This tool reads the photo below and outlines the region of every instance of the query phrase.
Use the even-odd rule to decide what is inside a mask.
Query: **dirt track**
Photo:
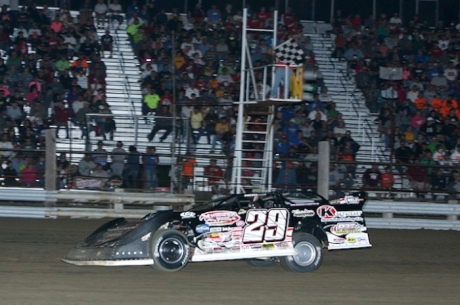
[[[323,264],[316,272],[309,274],[297,274],[284,271],[280,266],[265,268],[250,267],[243,261],[190,264],[180,272],[171,274],[159,273],[148,267],[76,267],[59,261],[73,246],[106,220],[34,220],[0,218],[0,305],[21,304],[47,305],[56,304],[263,304],[460,304],[460,232],[444,231],[412,231],[370,230],[370,237],[374,248],[365,250],[325,252]]]

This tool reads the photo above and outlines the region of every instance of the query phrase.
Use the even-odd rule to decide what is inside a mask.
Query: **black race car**
[[[109,266],[142,265],[151,265],[158,270],[170,272],[181,270],[188,262],[246,259],[249,264],[256,266],[267,266],[279,262],[287,270],[298,272],[310,272],[316,270],[322,263],[322,245],[330,250],[371,247],[362,211],[366,198],[366,192],[356,192],[335,200],[329,201],[317,194],[311,193],[293,196],[275,192],[261,194],[237,194],[198,205],[184,212],[163,211],[149,214],[138,221],[128,221],[124,218],[115,219],[101,226],[68,254],[62,261],[77,265],[104,265]]]

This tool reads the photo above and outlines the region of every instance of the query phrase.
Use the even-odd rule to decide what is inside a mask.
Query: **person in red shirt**
[[[351,16],[350,22],[354,29],[358,31],[361,31],[362,20],[359,14],[357,14],[352,17]]]
[[[395,182],[395,178],[392,172],[392,170],[391,166],[387,166],[386,168],[385,166],[385,172],[381,174],[381,184],[382,188],[388,191],[391,191]]]
[[[248,21],[247,23],[248,28],[257,29],[262,28],[261,23],[257,17],[257,15],[253,15]]]
[[[332,54],[331,56],[334,58],[342,58],[344,53],[345,53],[346,49],[347,40],[345,36],[344,36],[342,32],[339,32],[335,38],[334,41],[335,49]]]
[[[57,33],[61,32],[63,25],[64,24],[60,21],[59,16],[56,16],[54,21],[51,22],[50,28],[56,33]]]
[[[430,55],[436,59],[437,59],[442,56],[443,52],[443,50],[439,47],[438,42],[435,42],[433,46],[430,50]]]
[[[95,73],[90,74],[88,78],[88,82],[92,89],[96,91],[97,90],[101,89],[105,90],[106,84],[105,77],[100,69],[97,69],[93,72]]]
[[[160,100],[161,106],[167,106],[169,110],[170,108],[170,106],[173,102],[173,98],[169,90],[165,90],[164,94],[160,97]]]
[[[25,168],[21,171],[22,183],[27,187],[32,187],[36,186],[37,176],[37,171],[33,164],[29,162],[29,163],[26,168]]]
[[[270,12],[267,12],[265,7],[263,6],[262,6],[259,12],[257,12],[255,16],[259,20],[262,27],[265,28],[266,28],[268,24],[268,20],[271,19],[271,15]]]
[[[210,159],[210,164],[205,167],[204,170],[204,176],[208,178],[208,183],[211,187],[214,194],[218,193],[217,192],[219,183],[221,182],[224,176],[224,173],[221,167],[217,165],[217,160],[215,159]]]
[[[413,165],[408,166],[406,173],[406,175],[409,179],[412,188],[416,194],[419,199],[425,191],[429,191],[430,187],[429,183],[427,183],[428,174],[427,167],[420,165],[420,159],[416,158]]]
[[[60,127],[62,126],[65,128],[66,132],[66,139],[69,139],[69,128],[68,123],[70,115],[68,110],[63,103],[59,103],[55,109],[55,119],[57,128],[56,129],[56,137],[59,138],[59,135],[58,137]]]
[[[292,8],[288,7],[286,11],[282,16],[282,20],[284,24],[285,25],[289,28],[294,25],[295,21],[296,21],[296,17],[294,13],[292,12]]]

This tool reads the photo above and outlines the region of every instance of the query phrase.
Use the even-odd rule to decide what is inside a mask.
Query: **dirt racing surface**
[[[243,261],[231,261],[211,263],[191,263],[178,273],[160,273],[149,267],[79,267],[63,263],[59,260],[72,248],[106,220],[75,220],[71,219],[45,220],[12,219],[0,218],[0,305],[19,304],[47,305],[56,304],[201,304],[418,304],[460,304],[460,231],[432,231],[370,230],[369,235],[374,248],[368,249],[329,252],[325,249],[323,264],[315,273],[298,274],[285,271],[278,265],[266,268],[251,267]]]

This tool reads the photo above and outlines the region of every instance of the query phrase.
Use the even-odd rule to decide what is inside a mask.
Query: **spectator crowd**
[[[55,125],[59,136],[59,130],[64,128],[68,139],[70,122],[81,128],[81,139],[93,131],[104,139],[112,140],[116,129],[105,93],[105,77],[106,69],[103,58],[113,54],[113,38],[108,29],[102,37],[97,37],[97,28],[125,29],[140,66],[140,82],[143,94],[142,115],[156,115],[155,123],[148,137],[149,141],[164,142],[173,129],[173,124],[178,124],[174,137],[181,138],[191,132],[193,142],[198,143],[202,137],[211,145],[211,153],[221,152],[228,157],[232,157],[235,143],[237,109],[233,102],[238,100],[240,85],[240,61],[243,13],[228,3],[222,10],[215,5],[203,8],[198,4],[185,14],[180,14],[177,9],[167,12],[152,1],[140,2],[133,0],[125,10],[116,0],[108,4],[101,0],[96,3],[87,0],[82,3],[77,16],[73,16],[65,5],[58,10],[51,10],[46,6],[40,9],[34,4],[14,11],[6,6],[2,8],[0,44],[5,60],[0,60],[0,98],[3,114],[0,126],[4,132],[0,146],[5,163],[21,156],[26,166],[37,167],[39,156],[28,157],[21,153],[15,154],[14,148],[44,149],[44,134],[50,125]],[[278,107],[276,111],[274,149],[279,167],[273,181],[278,185],[293,187],[306,184],[312,187],[317,165],[318,141],[329,139],[334,158],[352,162],[360,146],[352,138],[325,87],[320,84],[323,88],[314,97],[313,101]],[[95,172],[101,178],[108,178],[109,173],[121,175],[126,186],[133,187],[134,177],[144,177],[142,187],[153,188],[158,185],[154,174],[149,173],[155,158],[146,157],[152,150],[151,146],[142,155],[132,146],[128,152],[119,152],[102,160],[97,159],[98,154],[87,154],[78,166],[60,162],[61,176],[90,176]],[[274,22],[278,22],[277,45],[293,37],[306,54],[302,63],[305,69],[317,70],[311,39],[302,35],[303,29],[294,12],[289,8],[274,21],[273,7],[248,8],[248,27],[271,30]],[[273,35],[267,32],[252,32],[248,37],[251,53],[250,59],[254,67],[269,65],[273,62]],[[248,168],[261,166],[259,159],[263,157],[263,144],[249,143],[245,149],[252,152],[244,156],[255,161],[245,161]],[[273,90],[269,85],[271,81],[256,73],[257,85],[250,88],[252,97],[255,91],[266,99]],[[355,169],[352,165],[339,167],[335,185],[352,184]],[[253,134],[244,140],[265,140],[262,132]],[[257,122],[267,121],[267,115],[256,115],[248,119]],[[105,114],[87,123],[87,114]],[[229,180],[231,170],[223,170],[224,180]],[[184,124],[175,123],[171,118],[175,114]],[[16,166],[16,175],[21,176],[23,171]],[[154,139],[159,131],[163,131],[159,139]]]
[[[456,194],[460,190],[458,165],[459,165],[459,126],[460,112],[458,101],[460,91],[458,70],[459,66],[460,44],[459,35],[460,23],[439,21],[436,26],[431,27],[416,14],[411,20],[402,20],[396,12],[392,17],[382,14],[378,17],[372,15],[363,18],[358,14],[345,16],[340,9],[334,15],[332,36],[336,45],[332,56],[346,61],[351,76],[355,77],[358,88],[362,90],[370,112],[378,114],[377,124],[381,135],[387,149],[391,150],[397,171],[410,182],[410,186],[418,193],[431,191],[440,193],[448,191]],[[389,75],[384,72],[389,70],[394,72]],[[374,172],[382,173],[374,168]]]
[[[57,137],[64,128],[66,138],[70,138],[69,125],[80,126],[82,139],[91,131],[105,140],[113,140],[116,127],[106,95],[106,68],[103,57],[113,55],[113,38],[109,30],[126,30],[140,67],[140,84],[142,91],[142,115],[155,115],[155,124],[148,136],[148,141],[161,143],[169,137],[179,140],[190,133],[196,145],[204,138],[211,147],[211,155],[220,152],[231,158],[235,147],[236,123],[241,72],[240,65],[243,13],[229,4],[221,8],[216,5],[204,8],[198,4],[183,15],[175,8],[168,12],[153,1],[132,1],[125,9],[115,0],[108,4],[101,0],[96,3],[87,0],[82,3],[77,16],[73,16],[65,5],[59,9],[39,8],[34,4],[19,8],[3,6],[0,13],[0,47],[2,54],[0,61],[0,126],[2,137],[0,144],[4,176],[14,170],[24,185],[37,184],[41,173],[41,156],[28,151],[45,148],[44,134],[50,125],[56,125]],[[334,16],[332,35],[335,46],[332,56],[346,61],[350,73],[365,96],[367,105],[372,113],[378,113],[377,123],[386,147],[393,151],[397,170],[408,178],[416,191],[460,189],[460,179],[456,170],[447,167],[458,164],[459,146],[458,136],[460,112],[457,100],[460,93],[458,79],[459,25],[439,23],[434,29],[416,17],[403,23],[397,14],[389,18],[385,15],[363,19],[358,15],[344,16],[339,9]],[[317,65],[311,39],[303,34],[302,26],[290,7],[275,21],[273,17],[274,7],[248,8],[248,24],[249,28],[270,29],[278,22],[277,45],[294,37],[304,52],[303,67],[318,72],[318,89],[312,100],[277,107],[274,124],[275,185],[288,188],[305,187],[315,189],[319,141],[329,140],[333,161],[339,161],[339,165],[331,167],[330,188],[352,187],[356,181],[355,156],[361,146],[353,138],[321,78]],[[122,176],[125,186],[155,188],[158,184],[154,147],[150,146],[142,155],[133,146],[125,153],[120,151],[104,161],[98,160],[94,154],[87,154],[80,163],[84,166],[59,164],[66,175],[98,176],[109,179],[109,173]],[[245,135],[244,178],[256,175],[264,154],[263,142],[265,135],[257,124],[250,124],[251,134]],[[273,36],[265,32],[251,32],[248,36],[252,66],[258,67],[273,64]],[[383,173],[373,168],[363,178],[363,185],[372,185],[372,178],[379,177],[378,187],[392,188],[391,167]],[[262,73],[255,73],[256,85],[249,88],[252,97],[257,93],[264,99],[272,95],[271,78],[264,79]],[[381,76],[381,68],[396,68],[401,77],[388,80]],[[248,123],[266,122],[268,116],[256,114],[247,118]],[[107,28],[105,34],[98,38],[96,28]],[[230,179],[231,168],[223,171],[224,180]],[[87,114],[97,115],[87,123]],[[243,183],[251,185],[251,178],[245,178]],[[144,184],[138,182],[140,174]]]
[[[65,4],[57,10],[51,9],[46,6],[38,8],[32,1],[27,7],[10,7],[2,5],[0,15],[0,121],[2,170],[6,185],[21,183],[28,186],[42,186],[43,169],[40,163],[42,155],[35,150],[45,150],[45,135],[51,124],[56,126],[56,137],[62,136],[59,129],[65,129],[65,139],[70,139],[70,123],[81,128],[81,138],[85,138],[88,132],[93,131],[104,139],[108,138],[113,139],[116,128],[105,93],[106,85],[105,81],[106,69],[103,59],[104,51],[111,51],[112,39],[109,31],[104,35],[98,38],[93,17],[93,7],[89,1],[84,1],[77,16],[71,14]],[[88,122],[85,114],[105,114]]]

